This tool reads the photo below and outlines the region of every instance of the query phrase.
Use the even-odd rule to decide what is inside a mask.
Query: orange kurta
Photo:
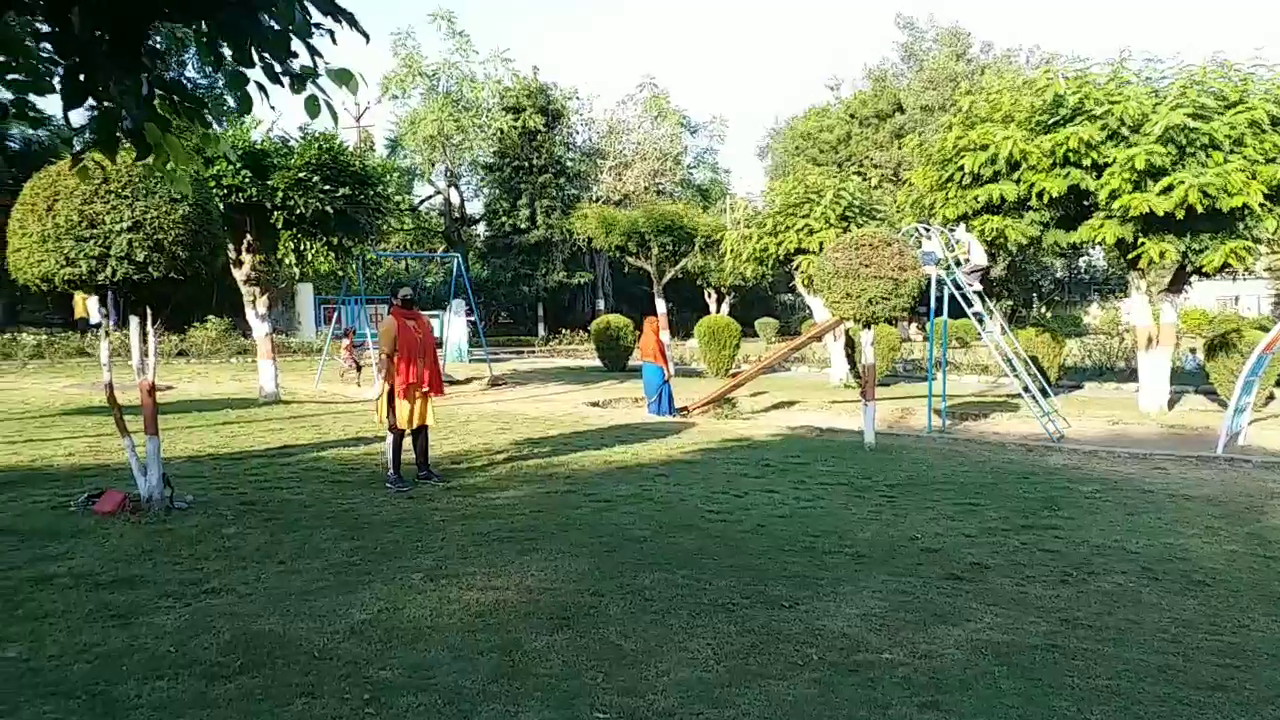
[[[394,403],[396,424],[400,429],[411,430],[417,427],[435,425],[433,402],[425,388],[416,389],[409,398],[400,397],[398,393],[392,393],[390,381],[394,380],[396,357],[398,324],[394,317],[388,316],[380,325],[378,339],[379,354],[390,358],[390,377],[385,379],[377,403],[376,411],[379,421],[385,427],[388,423],[388,406]],[[436,352],[434,347],[427,352]]]

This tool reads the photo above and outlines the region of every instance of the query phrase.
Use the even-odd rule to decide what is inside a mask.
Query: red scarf
[[[420,312],[393,306],[389,312],[397,324],[394,377],[394,384],[399,397],[409,399],[424,388],[428,396],[442,396],[444,392],[442,374],[436,349],[436,342],[431,325]]]
[[[641,361],[660,365],[665,368],[669,364],[665,348],[660,336],[660,324],[658,318],[654,316],[644,318],[644,323],[638,346]]]

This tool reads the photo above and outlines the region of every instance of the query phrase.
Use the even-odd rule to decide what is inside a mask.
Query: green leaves
[[[304,108],[310,120],[314,121],[319,117],[321,110],[321,105],[319,97],[314,94],[309,94],[305,99],[304,104]]]
[[[889,230],[859,230],[839,237],[828,244],[811,270],[814,288],[833,312],[858,327],[897,321],[911,311],[924,285],[925,277],[915,252],[902,237]]]

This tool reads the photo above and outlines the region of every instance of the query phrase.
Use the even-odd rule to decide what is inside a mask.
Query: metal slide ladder
[[[951,293],[961,304],[969,318],[973,321],[986,345],[1006,376],[1013,381],[1026,405],[1051,440],[1056,443],[1065,438],[1065,429],[1072,427],[1062,413],[1050,384],[1032,362],[994,305],[982,291],[970,288],[961,273],[965,260],[952,233],[942,228],[920,225],[912,228],[917,234],[930,234],[942,251],[938,264],[938,273]]]

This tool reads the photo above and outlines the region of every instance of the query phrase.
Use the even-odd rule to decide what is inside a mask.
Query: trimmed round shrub
[[[1229,401],[1235,389],[1236,384],[1254,348],[1266,337],[1266,333],[1250,328],[1213,336],[1205,345],[1205,368],[1211,383],[1221,398]],[[1272,389],[1280,376],[1280,363],[1273,360],[1258,383],[1260,387],[1254,403],[1254,410],[1260,409],[1272,397]]]
[[[949,348],[965,349],[980,342],[981,338],[977,327],[970,318],[958,318],[950,321],[947,327],[947,340]],[[934,352],[940,354],[944,321],[941,317],[934,320]]]
[[[1056,384],[1061,377],[1066,345],[1065,339],[1043,328],[1036,327],[1020,328],[1015,333],[1015,337],[1030,360],[1050,384]]]
[[[801,322],[798,329],[800,336],[810,331],[816,324],[812,318],[808,318]]]
[[[590,337],[598,358],[605,369],[610,372],[621,372],[626,371],[631,356],[639,338],[639,334],[633,322],[625,316],[618,314],[605,314],[594,320],[590,326]]]
[[[1212,313],[1205,308],[1183,308],[1179,313],[1179,331],[1182,335],[1195,338],[1204,338],[1208,336],[1213,319]]]
[[[773,344],[777,339],[779,335],[781,324],[779,320],[771,317],[760,317],[754,323],[754,328],[758,337],[767,344]]]
[[[1248,320],[1235,311],[1227,310],[1213,316],[1207,332],[1204,338],[1211,338],[1232,335],[1249,327]]]
[[[741,345],[742,329],[738,322],[727,316],[721,315],[709,315],[702,318],[695,326],[694,335],[697,341],[700,355],[709,375],[720,378],[728,377],[736,365],[737,358]]]
[[[894,326],[887,324],[878,324],[873,327],[874,337],[874,351],[876,370],[876,383],[880,382],[895,371],[898,362],[902,357],[903,342],[900,331]],[[861,330],[857,328],[850,328],[849,335],[855,350],[855,358],[859,367],[862,363],[859,335]]]

